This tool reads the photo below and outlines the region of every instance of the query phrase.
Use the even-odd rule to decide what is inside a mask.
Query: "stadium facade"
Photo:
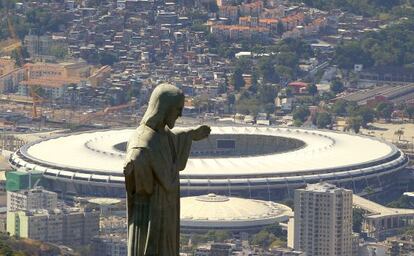
[[[214,193],[221,195],[270,200],[276,200],[292,196],[295,188],[302,187],[307,183],[326,181],[352,190],[356,193],[362,193],[366,187],[378,191],[390,189],[396,183],[399,172],[405,168],[408,163],[408,157],[394,145],[375,138],[333,131],[292,128],[262,127],[213,127],[209,139],[193,143],[191,155],[185,170],[181,172],[180,179],[182,196],[193,196]],[[63,197],[80,196],[125,197],[123,170],[122,169],[126,143],[133,129],[117,130],[95,131],[63,135],[27,144],[11,155],[9,161],[14,168],[26,172],[36,171],[43,174],[42,184],[45,188],[61,193]]]

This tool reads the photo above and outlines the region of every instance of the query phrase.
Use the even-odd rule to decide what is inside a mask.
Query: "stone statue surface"
[[[200,140],[209,136],[211,130],[209,126],[203,125],[195,129],[171,130],[175,125],[176,119],[181,115],[184,104],[184,96],[181,90],[171,84],[161,84],[155,88],[150,98],[147,110],[139,126],[133,133],[127,145],[127,152],[124,167],[125,182],[127,194],[128,244],[128,256],[162,256],[179,255],[180,207],[180,187],[179,172],[185,168],[190,152],[191,145],[193,140]]]

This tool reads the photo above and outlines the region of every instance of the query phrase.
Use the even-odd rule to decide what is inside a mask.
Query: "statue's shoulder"
[[[132,134],[128,143],[128,149],[135,148],[145,148],[150,149],[155,145],[157,144],[158,137],[156,132],[149,127],[145,125],[140,125]]]

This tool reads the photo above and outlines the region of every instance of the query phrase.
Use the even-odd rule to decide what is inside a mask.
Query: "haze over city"
[[[336,256],[413,255],[414,248],[414,106],[414,2],[410,0],[341,1],[335,0],[88,0],[0,0],[0,255],[91,255],[128,256],[128,234],[127,203],[124,171],[128,140],[142,121],[152,92],[158,85],[167,83],[176,86],[185,97],[181,115],[173,131],[208,126],[212,131],[206,139],[194,141],[189,152],[189,158],[179,177],[180,199],[180,256],[276,255]]]

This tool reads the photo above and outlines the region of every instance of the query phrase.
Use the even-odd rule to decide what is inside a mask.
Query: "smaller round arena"
[[[280,222],[284,222],[288,220],[289,216],[292,216],[292,209],[282,204],[266,201],[223,196],[210,193],[211,194],[198,196],[181,198],[181,228],[182,232],[203,232],[209,230],[218,230],[223,229],[235,232],[252,232],[257,231],[264,227]]]

